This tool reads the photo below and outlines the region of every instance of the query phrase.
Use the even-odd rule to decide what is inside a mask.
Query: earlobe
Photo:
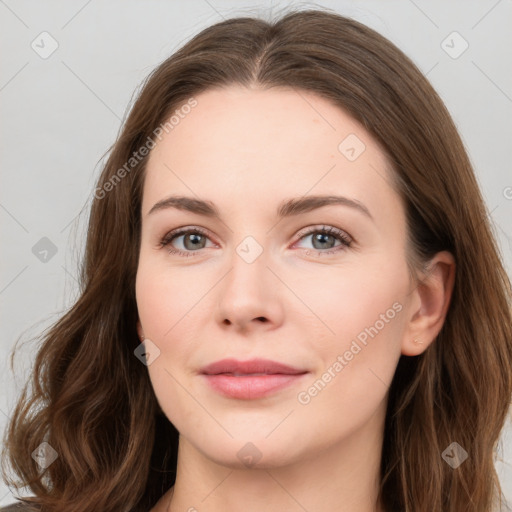
[[[137,333],[139,338],[141,342],[145,339],[142,327],[140,321],[141,320],[137,320],[136,327]]]
[[[421,276],[413,293],[417,305],[411,313],[411,317],[402,342],[402,355],[416,356],[424,352],[436,338],[444,324],[451,300],[455,279],[455,261],[453,255],[447,251],[443,251],[436,254],[429,263],[427,271]]]

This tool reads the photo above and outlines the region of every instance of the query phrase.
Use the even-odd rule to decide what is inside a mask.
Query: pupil
[[[315,237],[317,241],[323,244],[327,243],[326,242],[325,238],[327,237],[331,237],[332,236],[325,233],[321,233],[317,234],[316,237]]]
[[[197,248],[198,242],[200,242],[200,240],[199,240],[202,236],[203,235],[195,234],[190,234],[188,240],[190,240],[192,243],[192,248]],[[191,247],[186,247],[189,248]]]

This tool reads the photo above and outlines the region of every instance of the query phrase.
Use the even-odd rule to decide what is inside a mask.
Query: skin
[[[377,497],[384,422],[389,389],[400,355],[415,356],[423,352],[441,330],[453,288],[454,262],[449,252],[438,253],[431,261],[431,269],[420,284],[411,278],[406,264],[407,244],[405,211],[402,200],[390,184],[390,170],[384,151],[361,125],[332,103],[310,92],[281,88],[265,90],[233,86],[209,90],[197,96],[197,106],[157,143],[149,158],[143,192],[140,258],[136,281],[139,335],[157,345],[161,354],[147,367],[157,399],[167,417],[181,433],[176,484],[160,500],[152,511],[316,511],[373,512],[381,510]],[[202,366],[227,357],[246,360],[260,356],[309,371],[297,383],[263,399],[248,400],[228,398],[211,389],[198,374]],[[347,205],[331,205],[284,219],[276,218],[276,207],[289,198],[336,193],[365,204],[374,219]],[[221,215],[221,220],[171,207],[147,214],[154,204],[170,195],[182,195],[214,202]],[[353,340],[397,303],[402,307],[362,349],[337,373],[332,366],[350,347]],[[339,239],[327,236],[323,245],[314,242],[314,233],[298,237],[303,228],[325,226],[341,229],[353,239],[350,247],[341,246]],[[197,226],[208,232],[196,250],[188,235],[177,236],[167,248],[158,244],[174,228]],[[355,134],[367,146],[357,159],[350,161],[337,147],[349,134]],[[250,235],[264,251],[250,264],[235,250]],[[298,401],[298,394],[308,389],[331,368],[331,380],[306,404]],[[249,441],[261,457],[254,465],[247,465],[236,455]]]

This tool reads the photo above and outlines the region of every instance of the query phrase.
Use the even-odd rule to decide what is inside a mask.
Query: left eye
[[[313,249],[319,252],[325,252],[321,249],[331,249],[338,246],[338,251],[340,246],[347,247],[351,247],[352,239],[345,233],[337,228],[324,226],[320,228],[317,227],[309,229],[306,233],[301,233],[300,240],[306,239],[308,237],[312,236]],[[340,241],[338,245],[336,245],[336,241]],[[316,243],[318,246],[314,247]]]

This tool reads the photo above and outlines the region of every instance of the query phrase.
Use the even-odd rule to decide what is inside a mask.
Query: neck
[[[174,512],[180,510],[195,512],[233,512],[243,510],[247,512],[274,512],[281,511],[328,510],[334,512],[378,512],[382,510],[378,502],[384,418],[383,411],[378,411],[367,424],[339,442],[308,458],[304,458],[285,466],[262,468],[227,467],[216,463],[197,450],[186,438],[180,437],[176,483],[153,510],[157,512]]]

